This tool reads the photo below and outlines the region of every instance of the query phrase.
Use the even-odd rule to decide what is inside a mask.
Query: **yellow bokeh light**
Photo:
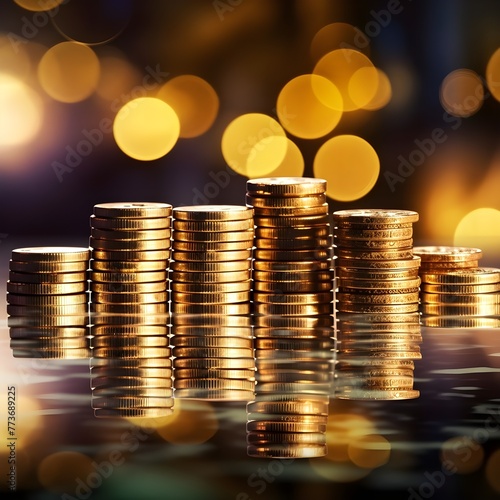
[[[348,450],[348,454],[351,461],[356,465],[363,468],[373,469],[382,466],[389,460],[391,449],[390,442],[383,436],[375,434],[370,434],[361,437],[349,443]]]
[[[0,61],[2,73],[24,78],[28,75],[31,69],[31,63],[29,54],[23,42],[17,42],[17,40],[9,39],[8,36],[0,35]]]
[[[128,102],[120,109],[115,118],[113,126],[114,137],[117,144],[124,153],[137,160],[148,161],[157,159],[168,153],[174,146],[179,138],[180,126],[179,120],[175,112],[168,104],[157,98],[143,97]]]
[[[287,139],[287,149],[285,157],[279,166],[269,174],[272,177],[302,177],[304,172],[305,166],[303,155],[297,145],[289,139]]]
[[[331,81],[337,88],[342,96],[343,111],[353,111],[368,104],[373,99],[377,92],[378,86],[377,72],[371,72],[372,78],[364,82],[364,85],[356,85],[356,102],[352,99],[349,87],[352,78],[359,69],[366,68],[374,68],[373,64],[367,56],[355,50],[349,49],[339,49],[328,53],[319,60],[314,69],[313,73],[324,77]]]
[[[258,113],[252,113],[238,116],[226,128],[222,137],[222,153],[227,164],[235,171],[241,175],[251,178],[266,176],[282,163],[286,154],[288,145],[285,132],[281,125],[270,116]]]
[[[67,103],[79,102],[89,97],[96,89],[99,81],[100,69],[99,60],[93,50],[87,46],[76,42],[63,42],[49,49],[42,58],[38,67],[38,76],[40,84],[47,94],[56,100]]]
[[[499,493],[500,493],[500,477],[499,473],[500,467],[500,449],[498,449],[492,453],[488,460],[486,464],[485,471],[485,475],[488,483],[492,489]]]
[[[49,455],[42,460],[38,466],[37,475],[39,481],[47,490],[59,493],[65,493],[74,491],[78,484],[75,479],[79,478],[84,482],[88,475],[95,471],[93,467],[91,458],[84,454],[72,451],[61,451]]]
[[[441,461],[445,464],[447,468],[453,470],[459,474],[469,474],[478,470],[482,465],[484,457],[484,452],[483,447],[470,437],[464,436],[458,436],[449,439],[442,444],[441,453]]]
[[[484,99],[484,88],[480,77],[474,71],[466,69],[458,69],[448,74],[442,82],[440,90],[440,100],[443,107],[447,112],[454,116],[463,117],[468,117],[476,113],[482,106]]]
[[[42,417],[40,413],[40,406],[36,400],[30,397],[16,395],[16,411],[15,430],[17,438],[16,445],[18,450],[26,448],[27,450],[29,448],[30,442],[34,435],[42,429]],[[0,417],[5,424],[5,428],[7,429],[8,416],[9,416],[7,403],[0,406]]]
[[[346,48],[359,51],[367,55],[370,55],[370,39],[359,29],[350,24],[341,22],[337,22],[326,25],[317,32],[312,40],[310,49],[313,60],[317,61],[327,53],[337,49]]]
[[[43,115],[43,108],[41,100],[36,93],[21,81],[7,75],[0,74],[0,148],[4,148],[20,146],[28,143],[38,134],[41,128]]]
[[[498,101],[500,101],[500,47],[492,55],[489,60],[487,64],[486,73],[486,81],[488,89],[494,98]]]
[[[180,137],[185,138],[190,138],[199,136],[206,132],[213,124],[217,116],[219,108],[219,99],[213,87],[206,81],[198,76],[190,75],[181,75],[170,80],[162,86],[157,95],[157,97],[163,100],[173,108],[178,116],[180,121]]]
[[[287,131],[296,136],[307,139],[312,139],[321,137],[332,131],[341,119],[342,113],[342,97],[335,85],[326,78],[316,75],[301,75],[288,82],[281,91],[277,100],[277,114],[282,125]]]
[[[465,215],[458,224],[455,230],[454,239],[454,245],[461,246],[478,247],[482,249],[484,254],[497,255],[500,250],[500,210],[489,208],[478,208]]]
[[[15,3],[21,7],[27,10],[38,12],[48,11],[57,7],[62,4],[64,0],[14,0]]]
[[[96,93],[102,98],[111,101],[123,104],[132,98],[138,97],[136,94],[131,97],[131,91],[140,81],[140,73],[132,64],[122,57],[111,55],[100,58],[100,62],[101,66],[100,77]],[[146,92],[144,88],[144,97]]]
[[[189,401],[177,399],[172,417],[166,417],[164,425],[156,428],[158,434],[165,440],[174,444],[200,444],[209,440],[218,431],[218,422],[216,414],[211,404],[204,401]]]
[[[387,74],[378,68],[370,67],[364,67],[356,71],[353,75],[349,83],[348,89],[351,99],[363,109],[372,111],[380,109],[384,107],[390,102],[392,95],[392,88],[391,83]],[[369,102],[365,102],[365,92],[366,84],[371,81],[375,83],[377,90]]]
[[[378,178],[380,170],[380,162],[377,154],[371,145],[361,137],[350,135],[339,135],[325,142],[319,149],[314,160],[313,169],[315,177],[327,179],[327,194],[330,198],[340,201],[354,201],[366,195],[374,186]]]

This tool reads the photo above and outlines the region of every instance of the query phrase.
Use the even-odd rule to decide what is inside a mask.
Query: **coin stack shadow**
[[[398,210],[342,210],[334,213],[334,236],[337,256],[336,267],[338,291],[338,361],[334,384],[336,397],[344,399],[409,399],[419,397],[419,392],[413,389],[414,381],[414,360],[421,358],[420,345],[422,341],[418,310],[419,306],[419,278],[418,273],[420,258],[413,255],[412,224],[418,220],[417,212]]]
[[[478,267],[482,254],[481,250],[476,248],[439,246],[421,246],[414,249],[415,253],[421,257],[422,262],[420,270],[420,276],[422,281],[420,299],[421,303],[422,321],[425,326],[438,327],[472,327],[489,326],[492,322],[492,317],[500,315],[500,270],[496,268]]]
[[[282,178],[251,179],[247,183],[247,205],[255,211],[255,245],[253,265],[253,307],[255,328],[257,379],[255,399],[247,404],[247,452],[250,457],[285,458],[317,457],[326,455],[326,431],[333,358],[334,331],[332,327],[333,299],[332,237],[330,230],[325,180],[309,178]]]
[[[254,232],[253,211],[245,206],[231,205],[204,205],[174,208],[174,217],[172,279],[172,293],[174,376],[175,398],[215,400],[247,401],[253,398],[255,385],[255,364],[250,314],[251,260]]]
[[[94,214],[90,217],[91,231],[90,243],[91,251],[91,298],[92,348],[91,371],[92,404],[96,417],[156,417],[171,414],[173,405],[172,372],[171,350],[169,346],[168,327],[169,320],[167,279],[170,259],[172,206],[165,203],[102,203],[94,206]]]
[[[77,247],[32,247],[13,250],[10,262],[9,279],[7,283],[7,308],[11,345],[14,357],[65,359],[73,359],[90,358],[90,352],[88,325],[89,321],[88,308],[88,285],[87,276],[89,260],[89,249]]]

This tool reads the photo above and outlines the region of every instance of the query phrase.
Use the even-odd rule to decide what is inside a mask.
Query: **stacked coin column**
[[[67,247],[34,247],[13,249],[10,264],[9,280],[7,284],[7,302],[8,324],[10,328],[11,347],[15,357],[33,357],[74,359],[90,357],[88,329],[88,287],[87,276],[89,253],[89,248]]]
[[[247,404],[247,451],[250,456],[288,458],[317,457],[326,455],[326,429],[333,357],[332,348],[333,279],[332,250],[325,180],[310,178],[266,178],[247,181],[247,205],[255,210],[256,237],[253,265],[253,304],[256,344],[257,383],[255,400]]]
[[[373,210],[345,210],[334,212],[334,230],[337,260],[336,264],[338,291],[337,295],[339,316],[338,327],[339,353],[335,384],[337,397],[347,399],[408,399],[418,397],[419,393],[413,389],[413,379],[414,360],[421,358],[420,348],[421,338],[418,310],[420,280],[418,274],[420,258],[413,256],[412,224],[418,220],[418,213],[409,211]]]
[[[164,203],[106,203],[95,205],[91,221],[91,267],[92,357],[91,363],[92,403],[96,416],[132,416],[153,417],[171,414],[173,403],[171,352],[168,335],[168,291],[167,282],[171,248],[171,228],[172,206]]]
[[[253,240],[253,211],[245,206],[226,205],[175,207],[174,212],[172,292],[174,376],[175,397],[217,400],[242,400],[247,401],[253,397],[255,384],[255,367],[250,318],[250,294],[251,288],[250,271]]]

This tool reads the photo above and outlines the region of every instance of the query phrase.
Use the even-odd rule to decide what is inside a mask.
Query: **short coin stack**
[[[346,210],[333,213],[337,262],[339,330],[339,350],[336,385],[336,397],[347,399],[406,399],[418,397],[419,393],[413,389],[413,360],[421,358],[420,348],[421,338],[418,312],[420,280],[418,274],[420,258],[413,256],[412,224],[418,220],[417,212],[398,210]]]
[[[255,179],[247,181],[247,206],[253,208],[255,217],[255,246],[253,266],[253,302],[254,314],[261,315],[296,316],[329,315],[333,312],[333,287],[332,244],[326,195],[326,181],[322,179],[293,177],[276,177],[272,178]]]
[[[171,351],[168,336],[168,288],[167,283],[171,243],[171,222],[172,206],[165,203],[106,203],[96,205],[91,220],[91,264],[92,358],[91,362],[92,402],[96,416],[130,416],[155,417],[171,413],[173,402]]]
[[[76,359],[90,357],[88,330],[88,287],[87,274],[89,258],[89,249],[77,247],[33,247],[13,249],[10,264],[9,280],[7,284],[7,311],[10,316],[8,322],[10,328],[11,346],[15,357],[34,357]]]
[[[479,261],[482,257],[482,251],[477,248],[446,246],[419,246],[414,248],[414,255],[421,257],[421,263],[419,273],[424,274],[429,272],[436,273],[444,273],[456,271],[462,269],[470,269],[479,267]]]
[[[174,385],[176,398],[188,398],[222,400],[247,400],[253,397],[255,382],[255,366],[250,322],[251,258],[254,232],[253,211],[245,206],[231,205],[207,205],[174,208],[174,218],[172,278],[173,352],[175,359]]]

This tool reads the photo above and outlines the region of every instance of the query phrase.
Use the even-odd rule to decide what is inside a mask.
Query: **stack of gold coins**
[[[347,399],[406,399],[418,397],[419,393],[413,389],[413,360],[421,358],[420,348],[421,338],[418,312],[420,279],[418,273],[420,258],[413,255],[412,224],[418,220],[417,212],[399,210],[347,210],[334,212],[334,230],[337,260],[336,265],[338,291],[337,295],[339,316],[338,329],[339,350],[335,384],[337,397]]]
[[[479,261],[482,257],[482,252],[479,248],[474,248],[447,246],[419,246],[414,248],[414,255],[421,257],[420,274],[424,274],[429,272],[434,273],[444,273],[453,272],[462,269],[470,269],[479,267]]]
[[[176,398],[183,398],[249,400],[253,395],[255,385],[253,344],[249,314],[251,286],[250,274],[253,239],[253,211],[245,206],[229,205],[204,205],[174,208],[173,258],[172,273],[173,353],[175,357],[174,385]]]
[[[34,247],[13,249],[10,264],[9,280],[7,284],[7,311],[10,316],[8,322],[10,328],[11,346],[15,357],[35,357],[76,359],[89,357],[88,316],[88,287],[87,274],[89,259],[89,249],[76,247]]]
[[[304,316],[333,313],[333,304],[332,242],[329,223],[328,206],[326,199],[326,181],[322,179],[293,177],[275,177],[271,178],[254,179],[247,181],[247,206],[253,208],[255,217],[255,245],[253,267],[253,306],[255,315]]]
[[[255,399],[247,404],[247,451],[250,456],[273,458],[308,458],[324,456],[327,452],[326,441],[326,433],[331,377],[333,366],[333,349],[331,318],[326,316],[310,317],[293,317],[259,316],[255,320],[257,382]]]
[[[91,363],[92,385],[92,403],[96,416],[105,417],[149,416],[154,417],[171,413],[173,402],[171,350],[169,346],[168,329],[168,275],[171,247],[171,230],[172,206],[165,203],[105,203],[96,205],[91,220],[91,264],[92,358]]]

